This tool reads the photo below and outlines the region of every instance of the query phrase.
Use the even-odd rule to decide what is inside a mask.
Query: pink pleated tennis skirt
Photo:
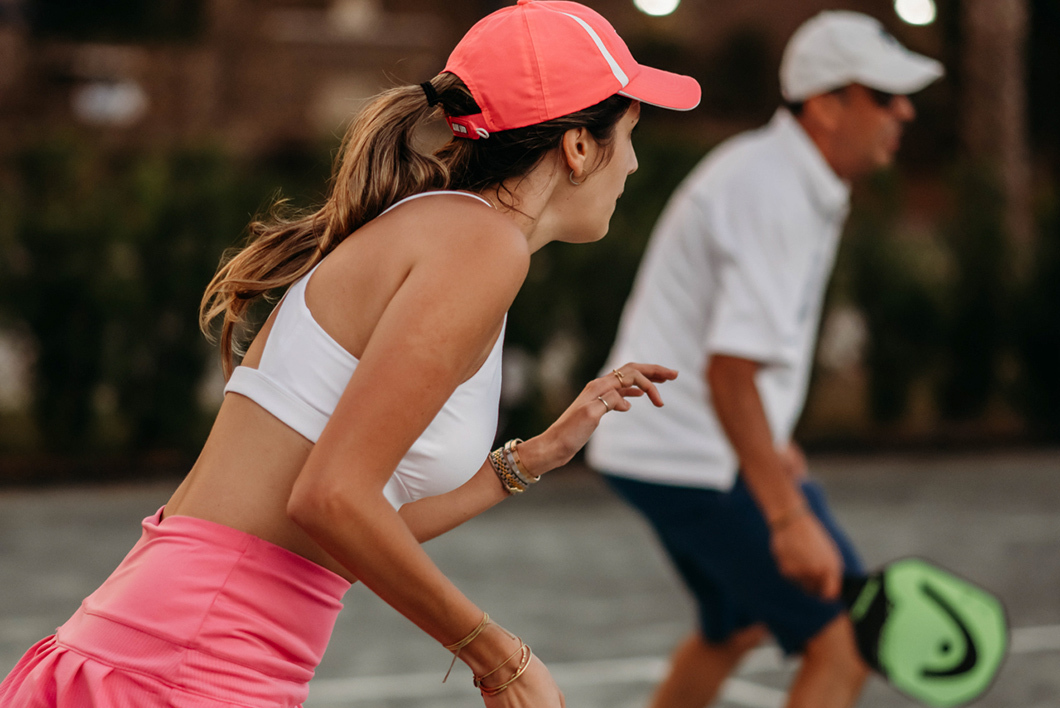
[[[324,653],[349,583],[338,575],[291,552],[244,532],[193,517],[173,516],[160,521],[161,511],[143,521],[142,537],[111,576],[56,633],[33,646],[0,685],[0,708],[292,708],[300,705],[308,694],[308,684]]]

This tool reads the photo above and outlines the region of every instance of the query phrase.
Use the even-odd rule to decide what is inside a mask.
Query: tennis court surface
[[[552,669],[572,708],[640,708],[665,669],[667,653],[693,623],[692,606],[645,525],[590,472],[576,467],[550,474],[527,495],[507,502],[426,547],[452,579],[495,619],[523,637]],[[836,512],[870,567],[906,555],[926,557],[998,594],[1006,604],[1013,633],[1011,652],[994,686],[975,706],[998,708],[1054,708],[1060,704],[1060,460],[1060,449],[939,455],[819,457],[810,460],[814,475],[823,482]],[[0,674],[5,674],[29,645],[54,629],[113,568],[139,535],[139,520],[162,505],[173,486],[155,485],[0,492]],[[306,708],[472,708],[480,704],[467,671],[457,667],[446,685],[441,683],[450,655],[361,586],[350,592],[328,653],[313,683]],[[720,708],[779,708],[793,668],[772,646],[755,651],[727,687]],[[916,705],[873,678],[859,706],[897,708]]]

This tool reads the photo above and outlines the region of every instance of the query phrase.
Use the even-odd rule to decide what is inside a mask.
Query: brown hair
[[[487,140],[454,138],[433,154],[425,154],[414,146],[415,130],[443,112],[453,117],[481,112],[462,80],[446,72],[430,80],[438,96],[438,106],[430,106],[420,85],[397,87],[380,94],[360,113],[347,130],[334,167],[326,200],[316,211],[294,212],[280,199],[265,217],[251,221],[245,247],[227,251],[200,304],[200,328],[212,339],[211,322],[223,315],[219,340],[225,377],[233,370],[233,356],[244,352],[240,334],[250,307],[261,296],[297,281],[352,233],[404,197],[424,191],[446,189],[477,191],[527,175],[550,150],[558,146],[566,130],[584,127],[605,147],[602,164],[610,157],[616,124],[632,103],[631,99],[616,95],[582,111],[536,125],[491,134]]]

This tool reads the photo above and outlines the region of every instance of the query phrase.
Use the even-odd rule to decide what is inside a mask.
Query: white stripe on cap
[[[579,17],[568,13],[561,13],[575,20],[590,36],[609,65],[615,77],[621,84],[624,88],[630,82],[627,76],[607,49],[598,35],[592,27]]]

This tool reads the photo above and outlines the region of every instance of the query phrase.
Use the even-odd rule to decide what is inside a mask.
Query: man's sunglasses
[[[893,104],[896,94],[866,87],[865,87],[874,103],[881,108],[890,108]]]
[[[897,94],[886,92],[861,85],[868,93],[872,101],[879,107],[885,109],[890,109]],[[846,93],[852,84],[842,86],[831,91],[828,93],[839,95]]]

